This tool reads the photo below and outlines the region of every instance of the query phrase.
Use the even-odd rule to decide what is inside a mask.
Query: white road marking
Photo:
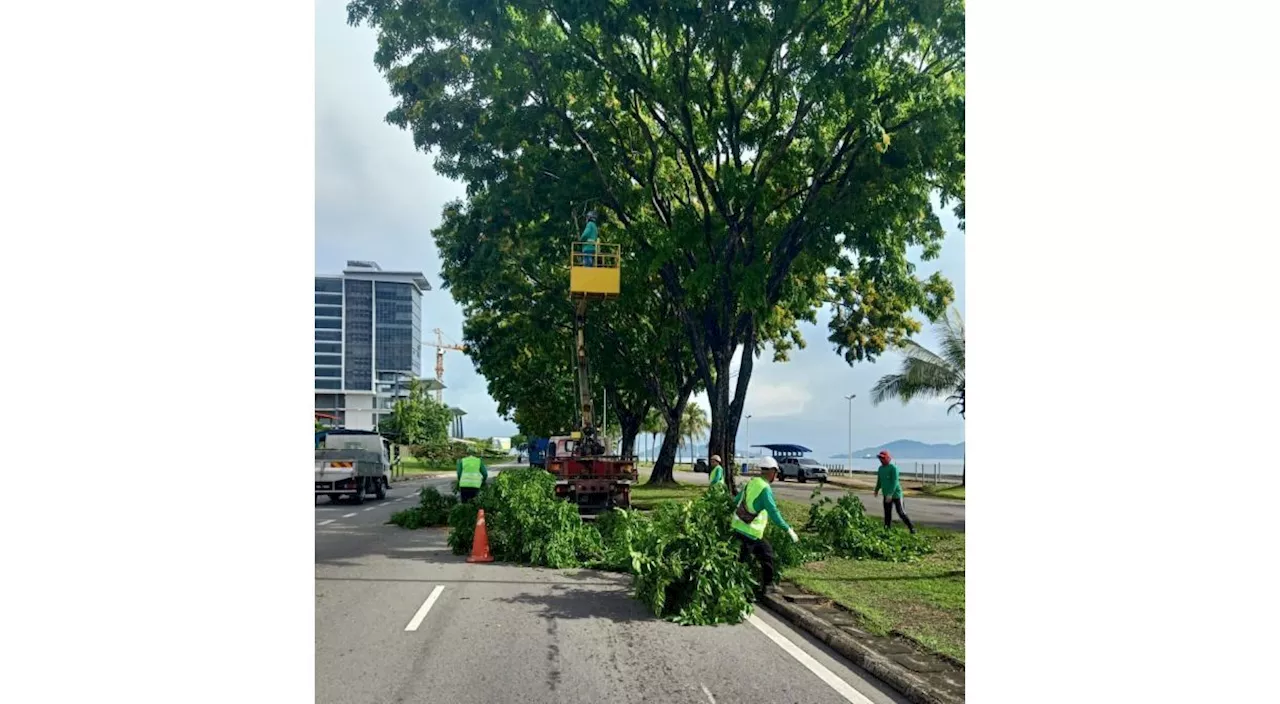
[[[354,517],[358,514],[355,512],[350,512],[352,513],[345,514],[340,518],[349,518]]]
[[[318,526],[324,526],[332,523],[337,519],[328,519],[330,520],[326,520],[319,523]]]
[[[377,509],[378,507],[374,506],[376,507],[372,507],[363,509],[364,512],[367,512],[372,511]]]
[[[872,704],[871,700],[859,692],[793,643],[788,639],[762,620],[756,614],[752,614],[746,619],[750,623],[794,658],[830,686],[846,700],[855,704]]]
[[[405,629],[406,632],[416,631],[423,621],[431,608],[439,597],[444,588],[444,585],[437,585],[415,614]]]
[[[711,704],[716,704],[716,701],[714,697],[706,686],[705,684],[701,685],[702,690],[707,697]]]

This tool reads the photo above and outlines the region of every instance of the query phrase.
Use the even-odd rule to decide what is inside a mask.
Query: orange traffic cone
[[[473,547],[471,556],[467,558],[467,563],[484,563],[493,562],[494,558],[490,554],[486,525],[485,521],[484,510],[480,508],[477,518],[473,540]]]

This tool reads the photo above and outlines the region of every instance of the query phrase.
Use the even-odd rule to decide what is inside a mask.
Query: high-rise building
[[[433,289],[422,272],[384,271],[374,262],[349,261],[341,276],[315,276],[315,407],[318,418],[322,414],[335,425],[355,429],[376,429],[378,420],[392,408],[396,397],[407,393],[406,379],[421,377],[421,338],[422,294]],[[431,388],[436,388],[436,381],[431,379]]]

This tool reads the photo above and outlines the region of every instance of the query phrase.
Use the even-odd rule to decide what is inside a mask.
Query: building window
[[[341,343],[317,342],[315,344],[315,352],[329,354],[341,354]]]
[[[344,302],[346,319],[344,351],[345,387],[351,390],[372,390],[373,378],[373,281],[346,280]]]
[[[343,289],[343,284],[342,279],[334,278],[315,278],[315,290],[317,293],[321,292],[342,294]]]
[[[340,379],[316,379],[315,384],[313,388],[318,389],[328,389],[337,390],[342,388]]]
[[[341,377],[341,369],[334,367],[315,367],[315,377]]]
[[[318,366],[341,366],[342,359],[341,355],[337,355],[315,354],[315,364]]]
[[[325,306],[317,305],[315,308],[315,317],[321,317],[342,318],[342,310],[341,306]]]
[[[342,321],[337,319],[319,318],[315,320],[315,328],[320,329],[342,329]]]
[[[340,342],[342,339],[342,333],[339,331],[318,331],[315,332],[315,341],[327,341]]]
[[[318,305],[342,305],[343,301],[342,295],[338,294],[327,294],[317,293],[315,296],[315,303]]]

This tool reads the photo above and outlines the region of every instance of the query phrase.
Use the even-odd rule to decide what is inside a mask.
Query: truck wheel
[[[366,490],[367,488],[362,481],[359,485],[355,494],[354,495],[354,502],[358,505],[364,503]]]
[[[379,480],[377,484],[376,492],[375,494],[377,499],[383,500],[387,497],[385,480]]]
[[[799,482],[802,483],[806,483],[807,481],[807,476],[803,473],[799,473],[797,476]]]

